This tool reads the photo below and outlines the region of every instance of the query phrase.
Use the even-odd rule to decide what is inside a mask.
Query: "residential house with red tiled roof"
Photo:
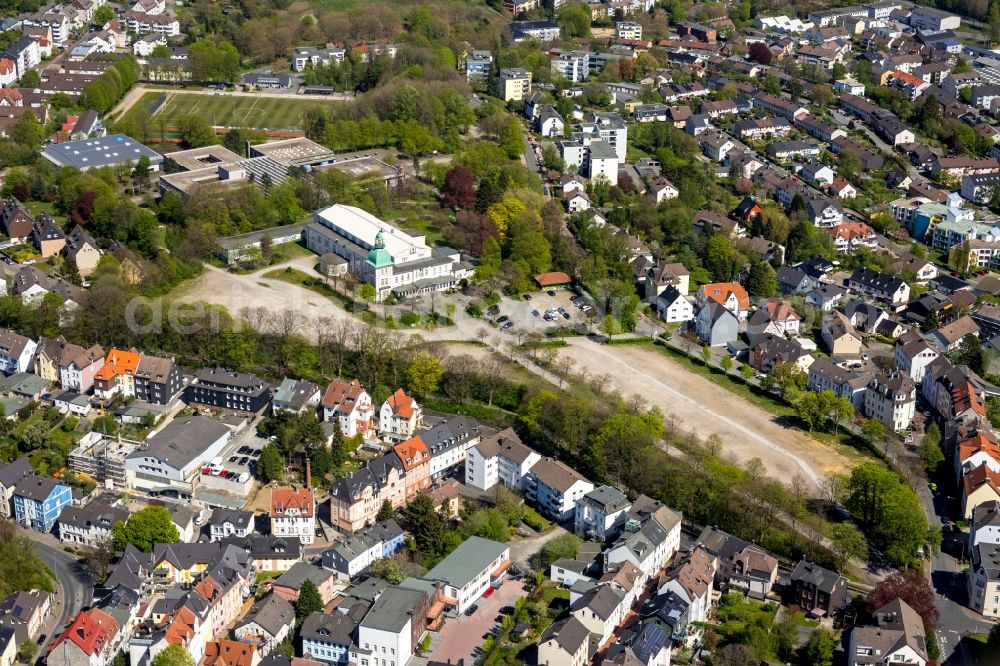
[[[141,358],[140,353],[136,350],[123,350],[112,348],[109,352],[104,364],[101,368],[94,373],[94,393],[97,398],[109,399],[117,393],[127,396],[133,396],[135,392],[135,374]]]
[[[63,633],[55,638],[49,648],[47,659],[50,663],[67,664],[75,666],[105,666],[114,660],[120,640],[120,626],[110,615],[99,609],[91,609],[78,614]]]
[[[1000,473],[995,472],[986,465],[981,465],[965,473],[962,480],[962,517],[967,521],[971,519],[973,510],[976,506],[988,501],[1000,501]]]
[[[739,282],[721,282],[702,285],[696,293],[696,300],[703,308],[710,300],[718,303],[742,320],[747,318],[750,304],[749,296],[745,288]]]
[[[356,378],[348,382],[340,379],[331,381],[321,401],[323,420],[329,422],[338,421],[345,437],[353,437],[359,434],[367,436],[373,425],[374,409],[371,397]]]
[[[430,472],[431,454],[422,438],[418,435],[392,447],[401,462],[405,473],[404,480],[404,485],[407,503],[420,491],[427,489],[430,484]]]
[[[400,388],[386,399],[380,408],[378,430],[382,439],[392,442],[402,441],[412,436],[422,421],[422,409],[415,399],[407,394]]]
[[[299,487],[278,487],[272,489],[270,513],[272,535],[282,537],[297,537],[305,544],[313,544],[315,531],[315,497],[312,489]]]
[[[255,644],[231,640],[208,641],[205,647],[205,654],[199,666],[256,666],[261,660],[261,655]]]
[[[1000,473],[1000,446],[997,442],[995,434],[990,429],[978,429],[957,441],[957,454],[953,457],[957,479],[961,482],[961,477],[975,468],[984,465],[996,473]]]
[[[874,250],[877,246],[877,237],[875,232],[868,224],[861,222],[843,222],[825,230],[833,237],[836,251],[842,253],[851,254],[859,247],[866,247]]]

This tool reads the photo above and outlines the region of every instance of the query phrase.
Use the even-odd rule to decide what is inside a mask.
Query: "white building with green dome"
[[[450,248],[429,246],[422,234],[401,229],[356,207],[337,204],[315,212],[314,221],[306,226],[304,233],[307,247],[318,254],[334,253],[347,261],[350,274],[376,288],[377,300],[382,301],[391,294],[401,298],[458,287],[462,280],[471,277],[473,270],[471,264],[462,261],[459,251]]]

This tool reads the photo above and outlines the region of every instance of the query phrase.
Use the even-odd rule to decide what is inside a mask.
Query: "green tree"
[[[745,383],[749,384],[755,373],[754,368],[748,363],[743,363],[740,369],[740,373]]]
[[[415,541],[418,550],[427,558],[433,559],[442,554],[444,529],[440,516],[435,512],[432,500],[426,494],[418,494],[407,506],[404,511],[404,520]]]
[[[1000,650],[1000,624],[994,624],[989,633],[987,641],[987,645],[991,652],[995,654]]]
[[[720,362],[720,366],[727,375],[731,370],[733,366],[733,359],[727,355],[722,358]]]
[[[582,543],[582,539],[571,533],[567,533],[554,538],[546,542],[543,546],[539,554],[539,561],[540,569],[544,570],[548,570],[551,564],[559,559],[571,559],[576,557],[579,547]]]
[[[17,648],[17,658],[21,663],[28,664],[33,663],[38,653],[39,647],[38,643],[30,639],[21,642]]]
[[[391,503],[388,499],[384,500],[376,517],[376,520],[380,522],[394,518],[394,511]]]
[[[407,369],[407,384],[410,391],[419,395],[426,396],[436,392],[444,372],[444,368],[440,361],[428,352],[422,351],[417,353]]]
[[[882,422],[874,418],[867,418],[862,424],[862,435],[865,440],[872,444],[882,441],[885,436],[885,427]]]
[[[942,440],[940,430],[936,422],[932,422],[925,433],[921,441],[918,452],[929,475],[933,475],[936,471],[938,467],[946,459],[940,445]]]
[[[112,527],[112,534],[116,550],[123,550],[127,544],[131,544],[143,552],[151,552],[155,543],[173,543],[179,541],[179,534],[177,527],[173,524],[171,514],[166,507],[153,505],[131,514],[126,521],[119,521]]]
[[[399,585],[406,577],[403,573],[397,561],[392,558],[382,558],[372,563],[372,573],[392,585]]]
[[[273,481],[279,480],[283,477],[284,462],[281,454],[273,444],[268,444],[263,447],[257,466],[258,474],[262,482],[267,483]]]
[[[190,653],[182,645],[168,645],[153,658],[151,662],[151,666],[194,666],[195,662]]]
[[[832,666],[833,662],[833,653],[836,646],[836,635],[829,629],[822,627],[817,627],[810,635],[806,644],[803,649],[803,654],[805,658],[804,663],[814,666]]]
[[[151,170],[151,163],[149,157],[145,155],[142,155],[137,162],[132,175],[136,185],[143,188],[149,184],[149,178]]]
[[[838,567],[842,571],[848,561],[853,558],[863,561],[867,560],[868,554],[867,540],[858,528],[849,522],[836,524],[833,528],[831,538],[834,548],[834,553],[837,559]]]
[[[177,123],[183,142],[187,147],[192,148],[207,146],[212,145],[216,142],[216,137],[209,123],[197,114],[191,113],[180,118]]]
[[[19,87],[34,89],[40,88],[41,84],[40,75],[37,70],[31,69],[26,71],[19,81]]]
[[[856,467],[848,480],[846,506],[873,540],[898,567],[908,565],[916,559],[918,550],[928,541],[929,529],[927,519],[913,490],[892,471],[881,467],[873,461]]]
[[[76,260],[74,255],[67,255],[60,272],[61,272],[62,277],[71,283],[78,286],[82,284],[82,280]]]
[[[761,261],[756,261],[751,266],[746,285],[747,289],[751,295],[762,297],[770,297],[774,295],[777,289],[777,284],[776,273],[769,263]]]
[[[322,598],[316,585],[311,579],[306,579],[301,585],[298,599],[295,605],[296,617],[300,622],[314,612],[322,612],[324,605]]]
[[[103,5],[95,11],[94,18],[94,23],[99,26],[103,27],[110,22],[115,20],[115,11],[109,6]]]

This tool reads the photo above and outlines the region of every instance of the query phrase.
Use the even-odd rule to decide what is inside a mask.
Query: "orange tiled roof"
[[[205,653],[201,666],[253,666],[256,649],[255,645],[232,640],[209,641],[205,647]]]
[[[409,472],[410,470],[419,466],[419,465],[429,463],[431,455],[428,448],[419,435],[411,438],[393,447],[394,451],[402,463],[405,471]]]
[[[988,485],[993,489],[994,493],[1000,496],[1000,474],[996,473],[991,470],[984,464],[972,469],[963,476],[963,489],[966,497],[972,494],[975,490],[984,485]]]
[[[271,505],[271,517],[282,517],[288,509],[297,509],[300,517],[310,517],[314,515],[315,504],[312,490],[304,488],[279,487],[272,490]]]
[[[112,348],[108,354],[105,364],[95,375],[95,379],[108,380],[122,374],[135,374],[141,357],[140,352],[133,350],[128,351]]]
[[[858,237],[864,238],[874,236],[874,230],[868,225],[861,222],[846,222],[831,227],[828,231],[836,238],[842,238],[848,241]]]
[[[394,415],[400,418],[407,419],[412,418],[414,411],[414,402],[413,398],[409,396],[400,388],[387,399]]]
[[[975,434],[959,442],[959,460],[963,462],[976,453],[983,451],[999,462],[1000,462],[1000,446],[994,441],[983,431],[977,431]]]
[[[353,411],[357,401],[365,390],[357,379],[353,379],[350,383],[342,380],[333,380],[329,385],[323,396],[322,405],[335,408],[337,412],[347,414]]]
[[[711,283],[703,285],[704,292],[708,298],[724,305],[730,294],[734,294],[737,298],[739,310],[743,311],[749,309],[749,295],[743,286],[737,282],[726,282],[724,283]]]

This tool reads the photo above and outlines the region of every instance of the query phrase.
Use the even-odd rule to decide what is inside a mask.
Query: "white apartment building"
[[[867,417],[879,420],[891,431],[896,432],[907,430],[914,416],[916,390],[912,379],[904,373],[896,372],[889,375],[878,375],[869,381],[865,397],[865,413]]]

